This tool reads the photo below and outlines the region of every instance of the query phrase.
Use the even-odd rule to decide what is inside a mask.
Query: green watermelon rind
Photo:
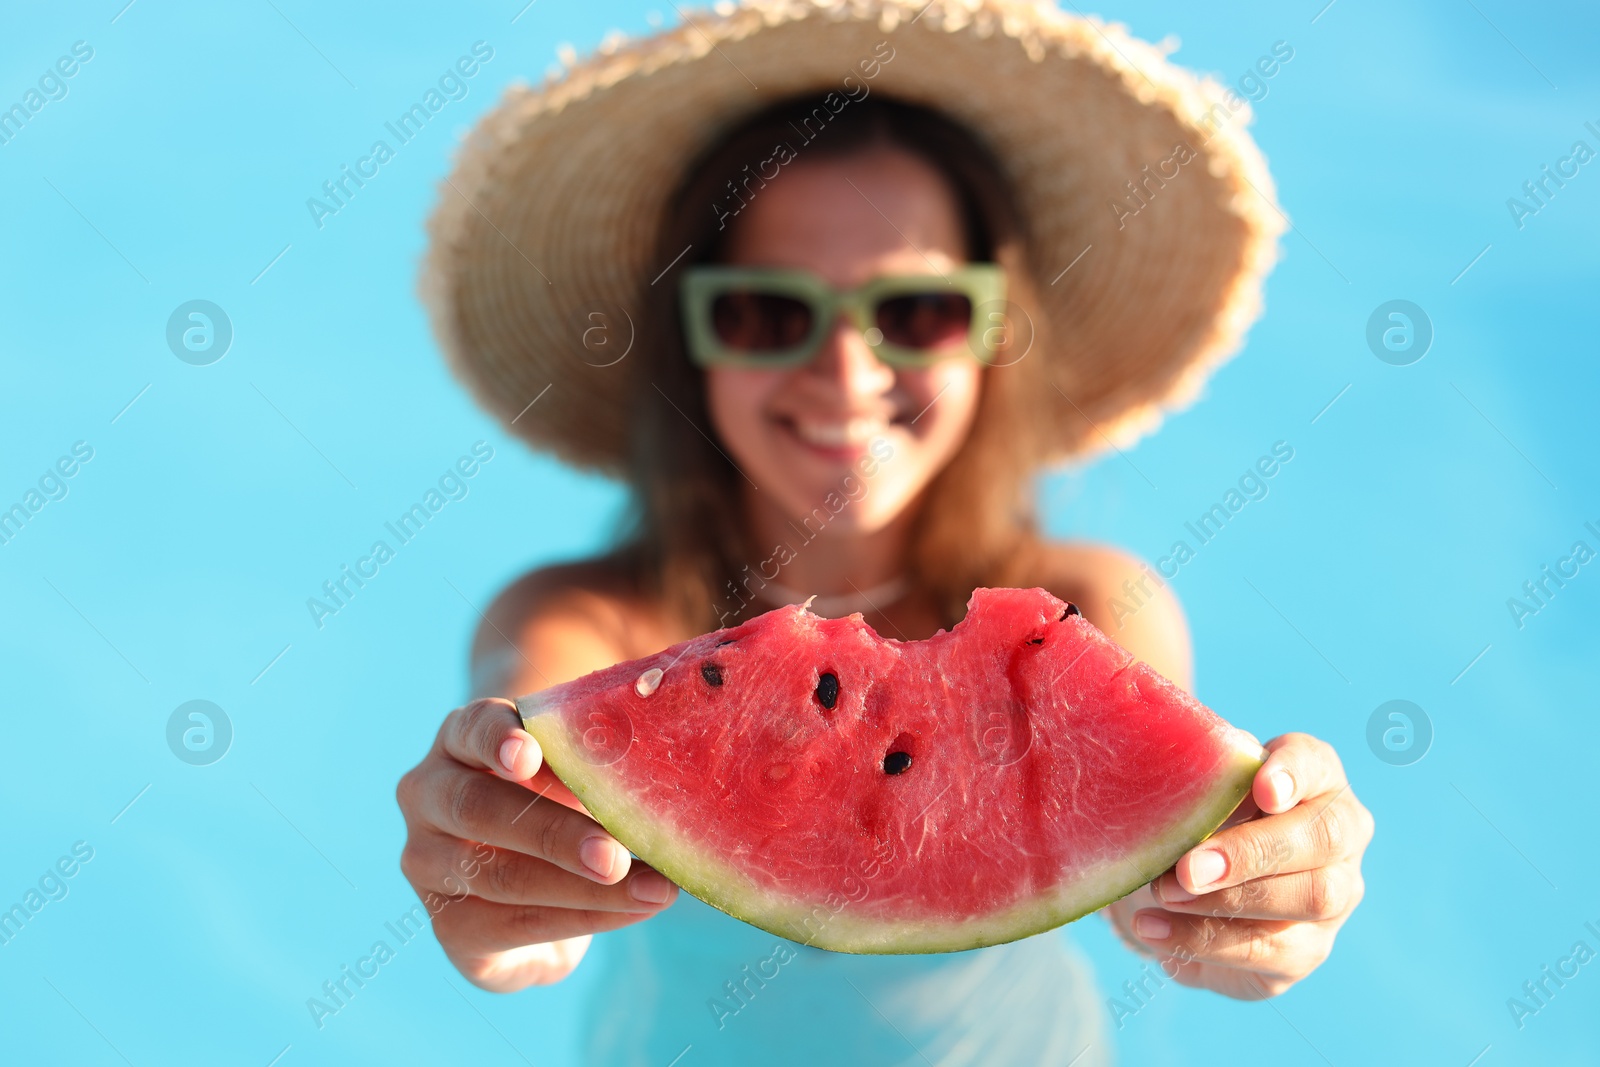
[[[823,902],[798,901],[752,883],[746,876],[635,803],[606,770],[579,755],[559,714],[559,688],[522,697],[518,702],[525,729],[539,742],[546,763],[599,823],[626,848],[695,897],[733,917],[791,941],[833,951],[862,954],[912,954],[960,951],[1007,943],[1064,925],[1129,895],[1172,866],[1185,852],[1214,834],[1250,792],[1254,777],[1268,755],[1252,737],[1229,726],[1231,746],[1220,766],[1212,772],[1213,786],[1188,814],[1141,849],[1079,872],[1071,883],[998,912],[961,920],[894,920],[852,915],[847,900],[835,909]]]

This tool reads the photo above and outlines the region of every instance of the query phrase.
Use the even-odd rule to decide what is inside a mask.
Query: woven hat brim
[[[1058,350],[1030,357],[1050,359],[1060,431],[1040,463],[1126,445],[1195,398],[1209,372],[1235,352],[1262,308],[1261,288],[1286,223],[1262,154],[1248,134],[1249,105],[1217,84],[1170,63],[1161,49],[1131,37],[1123,27],[1016,0],[910,3],[893,0],[755,0],[687,14],[685,24],[641,41],[609,39],[600,52],[537,89],[515,84],[465,141],[432,218],[420,289],[448,360],[479,401],[515,433],[575,465],[618,475],[626,456],[632,376],[643,364],[620,356],[636,338],[640,297],[672,264],[655,261],[658,226],[685,164],[730,126],[772,101],[798,92],[836,89],[885,40],[894,54],[866,84],[870,91],[938,108],[979,133],[1001,160],[1029,227],[1038,287]],[[526,417],[534,397],[545,397],[536,417]],[[1193,156],[1175,165],[1179,144]]]

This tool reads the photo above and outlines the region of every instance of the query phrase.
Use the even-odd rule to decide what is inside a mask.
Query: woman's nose
[[[848,315],[841,313],[836,318],[818,353],[808,368],[810,372],[826,378],[847,396],[875,396],[887,392],[894,383],[894,369],[881,361]]]

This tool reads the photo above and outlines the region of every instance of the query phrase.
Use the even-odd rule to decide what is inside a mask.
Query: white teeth
[[[796,420],[794,424],[798,436],[809,443],[823,447],[838,448],[862,444],[884,433],[888,428],[888,421],[882,418],[864,417],[855,417],[843,422],[833,421],[827,422],[804,420]]]

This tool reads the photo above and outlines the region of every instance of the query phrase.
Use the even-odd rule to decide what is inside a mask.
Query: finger
[[[1272,977],[1296,979],[1310,972],[1326,958],[1333,934],[1322,925],[1268,920],[1226,919],[1183,915],[1155,909],[1137,912],[1133,922],[1135,936],[1161,957],[1241,969]]]
[[[1265,747],[1271,755],[1255,775],[1252,786],[1253,799],[1262,811],[1272,814],[1285,812],[1302,800],[1337,791],[1347,784],[1345,772],[1336,751],[1325,742],[1304,733],[1289,733],[1272,739]]]
[[[533,795],[560,803],[587,816],[589,812],[565,784],[555,774],[548,764],[540,765],[537,772],[529,779],[519,784]]]
[[[417,813],[428,825],[444,834],[511,850],[548,861],[575,874],[610,885],[626,876],[632,857],[593,819],[513,783],[445,761],[421,769],[415,794]]]
[[[1259,974],[1246,970],[1207,963],[1168,958],[1160,961],[1159,967],[1163,975],[1181,985],[1208,990],[1239,1000],[1252,1001],[1277,996],[1295,984],[1295,979]]]
[[[1156,899],[1163,909],[1184,914],[1230,918],[1317,922],[1344,918],[1359,903],[1364,893],[1364,885],[1358,866],[1350,863],[1336,863],[1311,870],[1254,879],[1241,885],[1193,897],[1180,885],[1174,872],[1164,873],[1153,885]]]
[[[500,698],[486,698],[473,701],[452,711],[447,717],[439,733],[439,742],[444,752],[459,762],[475,768],[487,769],[512,781],[524,781],[534,776],[542,764],[542,753],[536,740],[522,728],[522,720],[513,702]]]
[[[1179,859],[1174,869],[1182,889],[1196,896],[1261,877],[1310,870],[1360,851],[1370,833],[1370,815],[1345,792],[1323,802],[1300,804],[1286,813],[1266,816],[1223,829]]]
[[[433,916],[433,927],[438,940],[452,956],[478,956],[586,934],[608,931],[632,924],[655,913],[630,913],[504,904],[469,897],[444,904]]]
[[[592,940],[592,934],[552,942],[525,946],[483,956],[470,956],[445,950],[447,958],[473,984],[490,992],[507,993],[519,991],[531,985],[546,985],[562,980],[570,974],[581,960]]]
[[[456,898],[465,893],[499,903],[548,906],[616,912],[636,912],[664,908],[676,898],[678,888],[657,871],[641,864],[632,866],[627,878],[613,885],[602,885],[589,878],[580,877],[540,859],[423,829],[412,835],[401,855],[401,869],[419,894],[429,891]]]

